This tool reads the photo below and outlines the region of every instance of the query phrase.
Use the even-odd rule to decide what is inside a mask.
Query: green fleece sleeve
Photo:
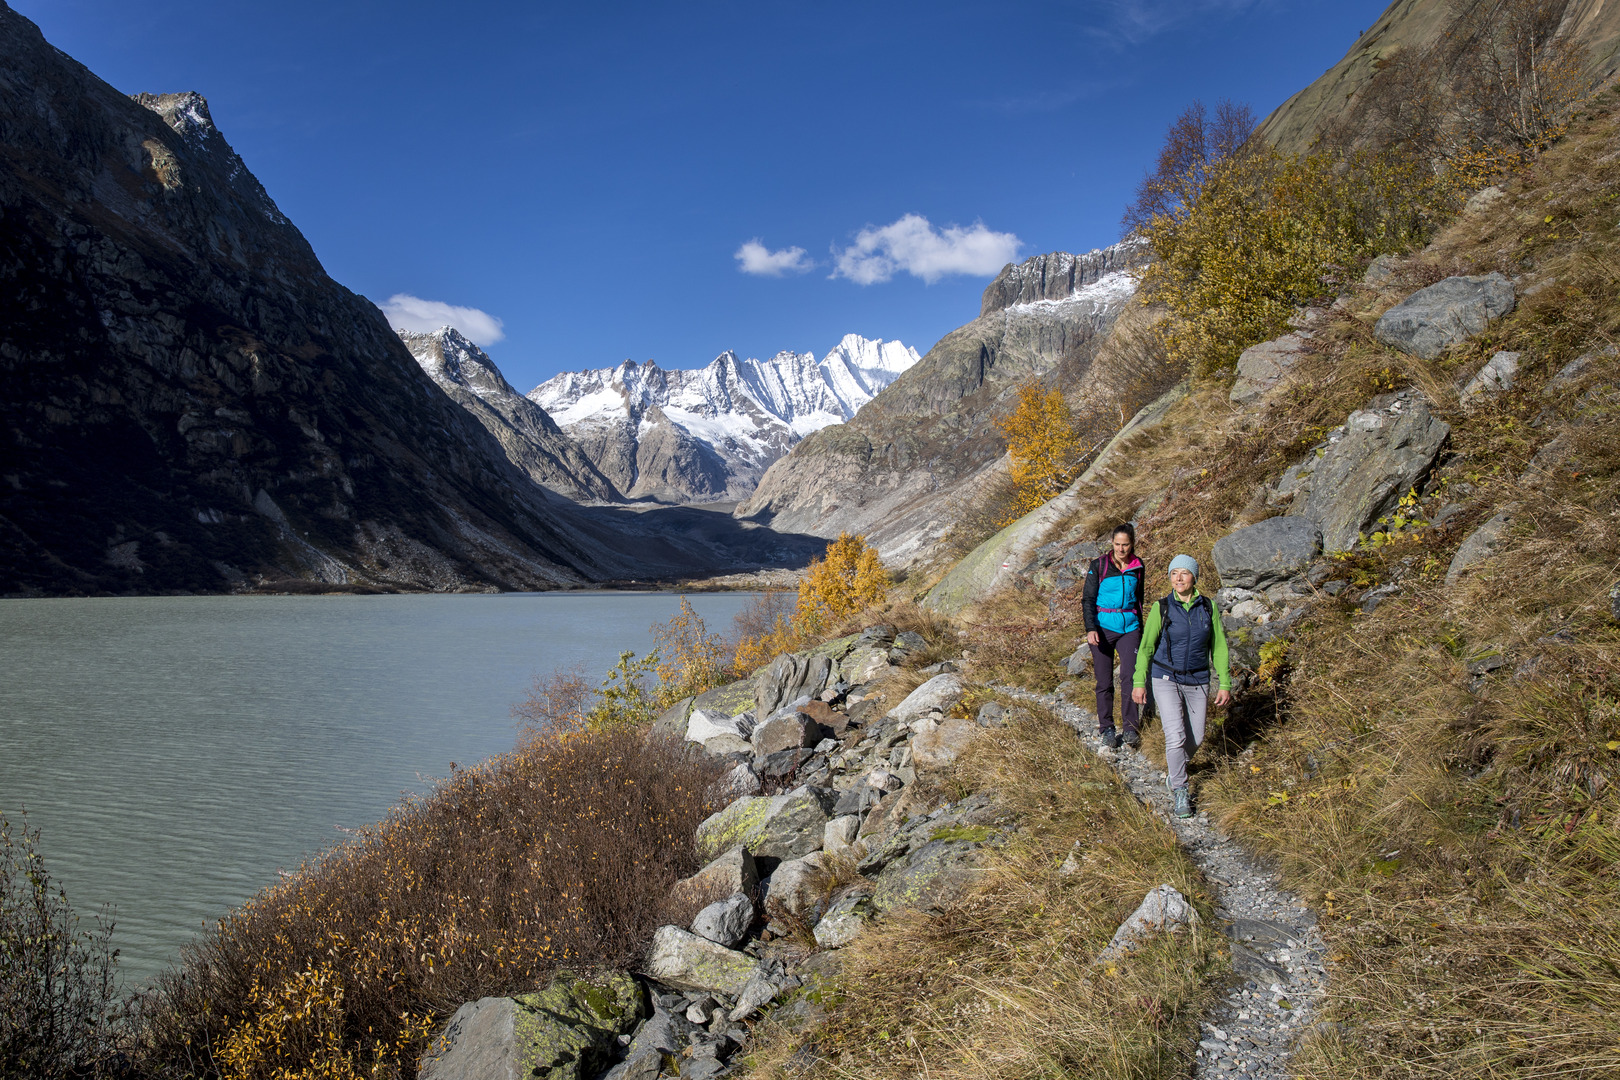
[[[1219,687],[1223,690],[1231,690],[1231,678],[1227,643],[1220,612],[1217,606],[1211,602],[1212,623],[1213,625],[1212,660],[1219,678]]]
[[[1162,626],[1161,601],[1154,601],[1146,617],[1136,655],[1137,658],[1133,681],[1134,688],[1147,688],[1152,658]],[[1220,648],[1224,657],[1224,638],[1220,638]]]

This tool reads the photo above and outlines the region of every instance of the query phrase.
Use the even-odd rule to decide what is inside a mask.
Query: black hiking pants
[[[1117,656],[1118,684],[1122,691],[1120,722],[1124,732],[1137,732],[1139,728],[1139,708],[1131,697],[1138,648],[1141,640],[1140,629],[1121,634],[1104,629],[1099,631],[1099,644],[1091,646],[1096,687],[1096,702],[1099,732],[1105,734],[1115,730],[1113,711],[1116,684],[1114,671]]]

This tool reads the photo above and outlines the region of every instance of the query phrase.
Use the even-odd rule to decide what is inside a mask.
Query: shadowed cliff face
[[[210,591],[287,579],[390,588],[544,588],[619,577],[648,577],[745,564],[756,541],[737,528],[699,542],[659,535],[652,519],[583,510],[549,495],[511,464],[491,435],[422,371],[373,305],[328,278],[311,249],[213,127],[204,100],[193,94],[128,99],[45,42],[35,27],[0,1],[0,499],[0,594]]]
[[[849,422],[814,432],[768,470],[752,498],[737,508],[737,517],[770,522],[775,527],[831,537],[842,531],[865,534],[892,565],[905,565],[927,556],[954,520],[957,501],[969,497],[1004,457],[1005,445],[994,424],[1016,405],[1016,389],[1029,379],[1045,379],[1074,400],[1084,399],[1095,359],[1136,288],[1132,271],[1150,256],[1145,244],[1127,243],[1082,255],[1052,253],[1007,266],[985,290],[980,317],[947,335]]]

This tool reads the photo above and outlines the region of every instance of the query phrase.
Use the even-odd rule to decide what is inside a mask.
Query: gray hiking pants
[[[1209,689],[1208,685],[1182,685],[1169,678],[1152,678],[1150,686],[1163,729],[1168,778],[1171,788],[1186,787],[1188,782],[1187,761],[1204,739]],[[1191,748],[1186,744],[1190,735]]]

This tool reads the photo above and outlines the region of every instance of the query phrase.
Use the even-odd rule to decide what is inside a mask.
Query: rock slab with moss
[[[615,971],[585,978],[561,971],[543,991],[514,997],[484,998],[461,1006],[419,1063],[419,1080],[591,1080],[612,1064],[618,1037],[634,1029],[645,1011],[644,993],[633,977]]]
[[[774,796],[751,796],[738,799],[700,824],[695,835],[696,848],[702,857],[711,858],[731,849],[741,847],[758,856],[781,859],[798,858],[820,848],[824,827],[829,818],[825,793],[808,787],[800,787],[785,794]]]

